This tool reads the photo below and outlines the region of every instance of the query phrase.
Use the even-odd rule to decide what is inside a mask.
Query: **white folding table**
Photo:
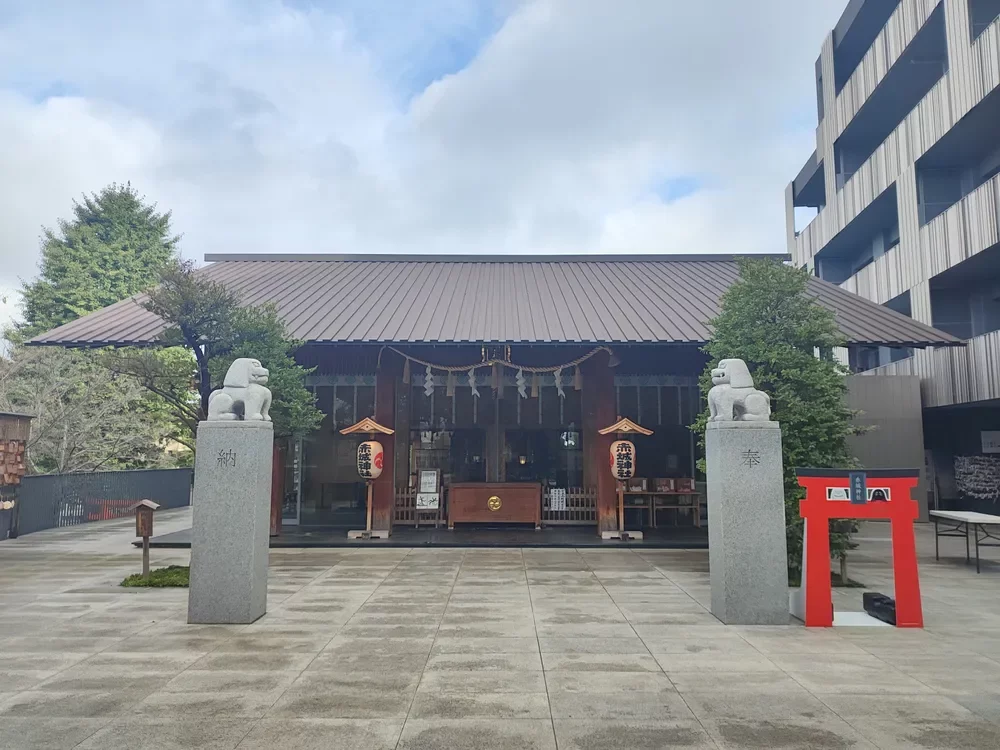
[[[1000,536],[994,535],[988,527],[1000,526],[1000,516],[968,511],[930,511],[929,516],[933,519],[935,526],[935,557],[939,560],[939,537],[964,537],[966,541],[966,551],[967,563],[970,562],[969,530],[971,526],[975,543],[976,563],[977,574],[980,572],[980,547],[1000,547]],[[942,521],[951,524],[942,531],[939,525]]]

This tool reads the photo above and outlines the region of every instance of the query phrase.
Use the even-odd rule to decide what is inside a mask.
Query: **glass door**
[[[300,524],[300,515],[302,480],[302,439],[290,439],[287,448],[283,453],[285,457],[285,471],[282,504],[282,515],[281,522],[283,526],[295,526]]]
[[[353,528],[362,528],[365,522],[367,498],[365,483],[358,477],[356,462],[357,445],[364,438],[359,436],[342,436],[332,431],[320,430],[302,441],[301,463],[304,473],[301,485],[299,515],[301,526],[327,526]]]

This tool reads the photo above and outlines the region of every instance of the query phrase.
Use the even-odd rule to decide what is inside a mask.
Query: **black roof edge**
[[[477,255],[443,254],[439,255],[371,254],[286,254],[205,253],[204,262],[283,261],[317,261],[424,262],[445,263],[449,262],[472,263],[550,263],[573,262],[577,263],[642,262],[731,262],[739,258],[766,258],[784,261],[792,260],[788,253],[699,254],[622,254],[556,255]]]
[[[304,341],[302,346],[353,345],[378,346],[462,346],[497,345],[548,346],[558,345],[573,346],[607,346],[612,347],[635,346],[643,347],[652,346],[703,346],[709,342],[705,340],[639,341],[602,341],[592,340],[570,341],[529,341],[521,340],[499,341],[428,341],[388,340],[384,341],[364,340],[353,340],[337,341],[317,339]],[[161,341],[109,340],[95,341],[44,341],[28,340],[24,345],[42,347],[48,346],[72,349],[93,349],[111,347],[157,348],[163,346]],[[921,349],[943,347],[966,346],[967,342],[959,340],[953,342],[933,341],[847,341],[845,348],[865,346],[877,346]]]
[[[862,472],[872,478],[887,478],[920,477],[920,469],[868,469],[864,468],[852,469],[796,468],[795,472],[798,477],[832,477],[836,478],[847,477],[854,472]]]

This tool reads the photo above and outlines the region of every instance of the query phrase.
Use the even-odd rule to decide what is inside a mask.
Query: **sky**
[[[19,282],[36,274],[41,230],[70,215],[73,199],[113,182],[128,182],[171,214],[184,256],[200,261],[205,253],[461,253],[465,254],[785,252],[783,191],[815,147],[816,108],[813,64],[847,0],[153,0],[0,0],[0,324],[17,314]]]

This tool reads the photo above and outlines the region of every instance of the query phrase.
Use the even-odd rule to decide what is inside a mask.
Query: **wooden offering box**
[[[459,483],[450,486],[448,497],[448,528],[453,530],[455,523],[532,523],[538,530],[541,526],[541,485],[536,483]]]

